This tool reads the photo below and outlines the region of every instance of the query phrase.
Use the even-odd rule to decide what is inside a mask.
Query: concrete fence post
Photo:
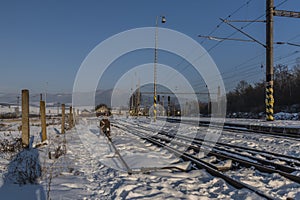
[[[61,132],[62,134],[65,133],[65,104],[61,104],[62,108],[62,113],[61,128]]]
[[[30,132],[29,121],[29,90],[25,89],[23,90],[22,91],[22,146],[26,148],[30,147],[29,146],[29,141],[30,135],[29,130]]]
[[[40,109],[41,119],[42,135],[42,141],[43,143],[46,139],[47,140],[46,122],[46,114],[45,105],[45,101],[40,101]]]
[[[70,129],[73,128],[73,110],[72,106],[70,106],[69,111],[69,127]]]
[[[74,127],[76,123],[76,119],[77,115],[76,110],[77,109],[73,108],[73,114],[72,127]]]

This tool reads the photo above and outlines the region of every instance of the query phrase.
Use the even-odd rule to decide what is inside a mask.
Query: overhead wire
[[[289,42],[299,37],[300,37],[300,34],[297,34],[297,35],[288,40],[288,42]]]
[[[199,59],[203,56],[210,52],[221,44],[224,40],[220,40],[222,41],[218,41],[218,43],[209,48],[206,52],[196,58],[195,61]],[[245,3],[229,15],[224,19],[228,19],[233,15],[239,11],[245,6],[249,4],[252,0],[250,0]],[[245,25],[240,28],[241,30],[244,29],[252,24],[256,21],[265,16],[265,13],[252,20],[254,21],[249,22]],[[224,22],[225,21],[221,21],[209,34],[210,35],[214,33]],[[244,62],[242,63],[248,63],[248,61],[251,61],[265,53],[260,53],[262,54],[257,55],[252,58],[251,58]],[[233,32],[226,37],[229,38],[230,38],[237,33],[239,32],[237,31],[235,31]],[[289,0],[285,0],[283,1],[274,7],[278,7],[282,5],[288,1]],[[178,71],[182,71],[184,70],[192,64],[189,63],[181,69]],[[176,67],[180,66],[184,61],[184,59],[182,59],[180,63],[175,66]],[[220,74],[232,73],[231,71],[227,71]],[[298,37],[300,34],[291,39],[289,40],[292,40]],[[233,68],[236,68],[242,65],[242,64],[238,65]],[[201,42],[202,45],[205,40],[204,38]],[[169,79],[167,79],[167,83],[172,77],[171,75]],[[257,67],[256,65],[253,69]],[[194,87],[195,85],[193,84],[192,86]],[[256,75],[256,73],[252,75]],[[256,64],[259,65],[259,64],[260,63]],[[199,88],[199,85],[198,86]]]
[[[229,15],[225,18],[228,19],[233,15],[237,13],[239,11],[245,6],[249,4],[252,0],[250,0],[248,1],[234,11]],[[218,42],[218,43],[207,50],[208,51],[202,54],[197,58],[193,61],[195,61],[205,55],[212,50],[218,46],[223,42],[221,41]],[[216,28],[211,31],[210,34],[210,35],[216,31],[224,22],[222,20],[216,27]],[[175,68],[181,65],[185,60],[183,57],[180,62],[176,65],[173,67]],[[180,71],[186,70],[185,69],[189,66],[191,65],[190,64],[186,65],[183,69],[180,69]],[[168,82],[172,79],[172,73],[170,77],[171,78],[169,78],[165,81]],[[237,33],[239,31],[237,31],[232,34],[226,37],[230,37]]]
[[[263,68],[256,65],[252,65],[253,67],[242,70],[244,71],[239,71],[239,76],[233,75],[224,77],[223,75],[222,79],[223,81],[232,80],[227,84],[226,88],[228,92],[231,88],[232,90],[232,85],[236,86],[236,82],[237,84],[240,80],[244,80],[248,82],[253,79],[249,79],[253,77],[259,78],[258,77],[260,74],[261,76],[261,80],[264,80],[265,71],[261,71],[263,70]],[[293,52],[283,57],[279,57],[275,59],[275,61],[285,59],[292,56],[296,54],[298,52]],[[294,59],[290,60],[289,60],[283,63],[282,62],[279,64],[290,64],[288,65],[294,64],[296,63]],[[197,90],[205,87],[205,83],[202,83],[193,87]],[[216,79],[212,81],[217,81],[217,79]]]
[[[274,5],[274,9],[281,6],[287,2],[289,0],[285,0],[275,6]]]
[[[249,3],[253,0],[250,0],[248,1],[242,5],[226,17],[225,20],[229,19],[231,16],[235,14],[239,11],[244,7],[248,5],[249,5]],[[225,21],[222,21],[207,35],[211,36],[224,22]],[[199,43],[202,44],[206,41],[206,40],[205,38]]]
[[[255,21],[256,21],[265,15],[264,13],[263,15],[261,15],[251,22],[244,26],[239,29],[243,29],[245,28],[251,24]],[[274,9],[276,6],[276,8],[281,6],[289,0],[285,0],[275,6]],[[236,73],[236,70],[232,71],[229,71],[221,73],[221,75],[223,75],[227,73],[232,73],[232,72]],[[295,39],[299,37],[300,35],[299,33],[298,35],[297,35],[289,40],[287,41],[290,41]],[[296,52],[298,51],[294,52],[290,55],[285,56],[288,57],[292,55],[294,55],[294,53],[298,53]],[[215,46],[219,45],[219,44],[224,41],[219,41]],[[251,60],[255,58],[260,56],[262,54],[258,54],[260,55],[254,57],[249,60]],[[227,76],[227,78],[222,77],[222,80],[227,79],[229,78]],[[245,63],[247,63],[248,60],[244,62]],[[239,67],[237,66],[233,67],[235,68]],[[230,76],[233,77],[234,77],[234,75]],[[212,49],[207,50],[209,51]],[[229,38],[232,36],[228,37]],[[276,48],[278,48],[277,46]],[[214,46],[213,47],[214,49]],[[280,61],[280,58],[279,59]]]
[[[223,75],[229,73],[236,72],[237,67],[239,67],[243,65],[244,64],[240,64],[238,65],[233,67],[234,69],[234,71],[230,71],[222,72],[221,75]],[[265,52],[262,52],[262,53],[249,59],[242,63],[247,63],[260,56],[263,54],[265,54]],[[285,0],[283,1],[274,7],[277,7],[275,8],[279,7],[288,1],[289,0]],[[300,34],[297,35],[292,38],[287,41],[289,41],[293,40],[299,37],[300,37]],[[258,17],[253,21],[255,21],[259,19],[263,16],[264,16],[264,14]],[[245,26],[240,28],[242,29],[253,23],[253,22],[250,23]],[[279,48],[277,47],[279,46],[275,47],[275,48]],[[248,1],[247,3],[249,3]]]
[[[217,44],[216,44],[211,47],[204,53],[200,55],[192,61],[196,61],[210,52],[221,44],[224,40],[220,40],[222,41],[218,41]],[[261,15],[254,20],[254,21],[248,22],[245,26],[241,27],[241,29],[245,28],[252,24],[253,24],[255,20],[256,21],[264,16],[264,15],[265,14]],[[179,69],[179,71],[183,71],[188,68],[188,67],[192,65],[190,63],[186,65],[181,69]],[[233,32],[227,36],[229,38],[233,36],[234,35],[240,31],[235,31]],[[166,81],[167,82],[169,82],[172,78],[173,74],[172,73]],[[183,62],[179,63],[179,65],[174,66],[177,67]]]
[[[258,72],[261,68],[262,67],[258,65],[261,63],[256,63],[245,66],[244,68],[240,68],[235,71],[233,71],[239,73],[239,76],[236,76],[234,73],[233,75],[229,74],[229,76],[223,76],[220,78],[224,81],[228,80],[232,78],[240,78],[244,77],[248,73],[254,71],[252,70],[257,70]],[[274,62],[276,62],[280,60],[283,60],[287,58],[295,55],[300,53],[300,51],[293,51],[283,56],[279,56],[274,59]],[[195,85],[192,86],[196,88],[197,88],[206,86],[202,82],[201,84]],[[215,79],[211,80],[213,81],[218,81],[221,79],[217,78]],[[257,76],[257,72],[256,71],[252,72],[255,73]],[[236,79],[231,79],[234,80]]]

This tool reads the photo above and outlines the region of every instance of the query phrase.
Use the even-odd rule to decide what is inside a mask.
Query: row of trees
[[[292,69],[290,69],[285,65],[277,65],[274,69],[274,97],[275,101],[274,108],[274,112],[286,111],[287,112],[300,112],[300,66],[299,64]],[[237,86],[234,91],[229,92],[227,95],[227,113],[240,112],[248,112],[257,113],[265,111],[265,84],[263,81],[252,85],[245,81],[241,81]]]

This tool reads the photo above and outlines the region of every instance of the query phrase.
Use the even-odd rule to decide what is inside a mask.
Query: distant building
[[[101,104],[97,106],[96,109],[96,116],[98,116],[111,115],[111,111],[110,110],[105,104]]]
[[[86,109],[83,110],[82,110],[80,115],[84,117],[88,117],[94,115],[92,114],[96,114]]]

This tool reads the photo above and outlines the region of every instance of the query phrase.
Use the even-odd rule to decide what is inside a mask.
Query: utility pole
[[[221,100],[221,91],[220,86],[218,86],[217,99],[217,103],[218,113],[221,113],[221,102],[220,104]]]
[[[208,118],[210,114],[210,94],[208,91],[207,94],[208,95],[207,98],[208,98],[207,103],[208,105],[207,108],[208,109],[207,114]],[[207,84],[206,87],[207,88],[208,88]]]
[[[228,38],[220,38],[209,36],[205,36],[199,35],[199,37],[204,37],[209,39],[218,40],[220,39],[225,40],[232,40],[248,42],[255,42],[266,48],[266,97],[265,101],[266,105],[266,121],[274,121],[274,100],[273,93],[274,77],[273,44],[274,44],[273,39],[274,39],[273,32],[273,21],[274,23],[273,17],[276,16],[285,17],[300,18],[300,12],[293,11],[279,10],[275,10],[274,5],[274,0],[266,0],[266,21],[258,21],[256,20],[251,22],[266,22],[266,44],[261,43],[253,37],[228,22],[250,22],[249,20],[227,20],[221,19],[222,21],[251,39],[251,40],[236,39]],[[275,44],[286,44],[294,46],[298,46],[300,45],[287,42],[278,42]]]
[[[170,96],[168,96],[168,101],[167,114],[168,118],[170,115],[170,105],[171,107],[170,100]]]
[[[139,116],[140,104],[140,79],[138,80],[138,84],[137,99],[137,114],[136,112],[137,116]]]
[[[156,122],[157,114],[157,101],[156,97],[157,93],[157,62],[157,57],[158,35],[158,18],[159,18],[157,15],[156,19],[155,36],[155,41],[154,58],[154,97],[153,95],[154,99],[153,106],[154,122]],[[161,23],[165,23],[166,22],[166,18],[163,16],[161,16]]]
[[[130,110],[129,108],[130,115],[133,115],[133,100],[134,98],[133,89],[131,86],[131,90],[130,103]]]
[[[44,102],[45,100],[45,109],[47,106],[46,107],[47,103],[47,92],[48,82],[46,82],[45,95],[44,94],[45,98]],[[42,94],[41,97],[42,99]]]
[[[162,115],[165,116],[165,112],[164,101],[164,96],[162,96],[162,103],[163,111]]]
[[[17,96],[17,108],[16,112],[17,111],[16,113],[17,117],[16,115],[17,119],[20,113],[20,111],[19,102],[20,96]]]
[[[273,86],[273,74],[274,70],[273,61],[273,16],[274,0],[267,0],[266,3],[266,120],[269,121],[273,121],[274,119],[274,115],[273,117],[274,111],[274,107]]]
[[[19,102],[20,96],[17,96],[17,105],[19,108]]]
[[[157,93],[156,83],[157,79],[157,45],[158,37],[157,39],[158,35],[157,37],[158,31],[158,15],[156,18],[155,38],[155,43],[154,60],[154,94],[153,98],[154,98],[153,106],[154,122],[156,122],[157,114],[157,101],[156,97]]]
[[[274,103],[273,90],[274,66],[273,59],[273,16],[290,17],[296,18],[300,18],[300,12],[289,11],[281,10],[274,10],[274,0],[266,0],[266,120],[269,121],[273,121],[274,119],[274,115],[273,117],[274,112],[273,107]]]

